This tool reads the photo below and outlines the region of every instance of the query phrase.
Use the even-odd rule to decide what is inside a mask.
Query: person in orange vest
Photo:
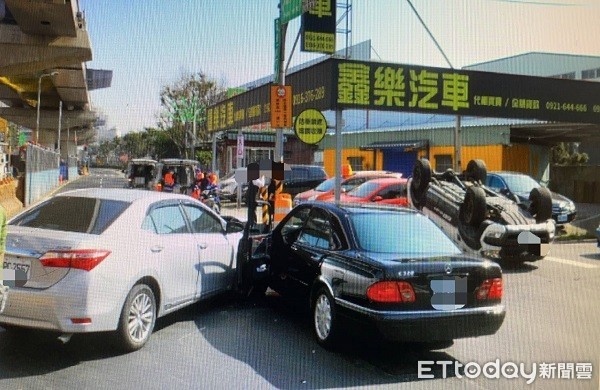
[[[175,184],[175,177],[173,169],[169,169],[165,174],[163,178],[164,184],[163,191],[168,192],[172,192]]]

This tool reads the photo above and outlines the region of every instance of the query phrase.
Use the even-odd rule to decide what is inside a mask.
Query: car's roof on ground
[[[55,195],[58,196],[65,196],[86,197],[117,200],[122,201],[131,202],[143,199],[150,201],[165,199],[172,199],[176,198],[191,199],[189,196],[178,194],[155,191],[151,191],[140,189],[110,188],[87,188],[68,191]]]

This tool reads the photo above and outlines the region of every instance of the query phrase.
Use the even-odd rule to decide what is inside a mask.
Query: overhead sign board
[[[274,78],[275,83],[279,83],[279,81],[281,70],[281,60],[282,56],[281,49],[281,33],[280,18],[276,18],[274,21],[274,74],[275,80]]]
[[[430,114],[443,114],[486,117],[520,118],[563,122],[600,124],[600,82],[560,79],[410,65],[348,60],[332,58],[287,76],[285,83],[293,87],[292,105],[294,112],[300,112],[310,107],[322,111],[341,109],[363,109],[387,111],[406,111]],[[207,111],[207,124],[209,132],[224,130],[270,122],[270,85],[264,85],[209,107]]]
[[[291,20],[299,16],[303,13],[315,7],[319,0],[281,0],[280,5],[280,14],[281,24],[287,23]]]
[[[336,96],[335,107],[345,109],[363,109],[389,111],[408,111],[433,114],[442,114],[489,117],[520,118],[581,123],[600,123],[600,83],[595,82],[451,69],[387,63],[375,63],[347,60],[338,60],[334,68],[335,73],[332,78],[337,81],[334,89]]]
[[[292,87],[288,85],[283,86],[281,85],[272,85],[270,95],[270,116],[271,128],[288,128],[292,126]]]
[[[211,132],[244,127],[270,122],[270,93],[272,84],[266,84],[211,106],[207,110],[207,130]],[[325,61],[286,76],[286,85],[292,86],[292,112],[299,112],[308,108],[314,108],[320,110],[330,110],[334,102],[333,81],[330,77],[333,73],[333,62]]]
[[[322,140],[326,133],[327,129],[327,122],[325,116],[320,111],[313,109],[308,109],[301,112],[296,118],[294,122],[294,130],[297,137],[303,142],[307,144],[316,144]]]
[[[331,54],[335,53],[336,47],[336,4],[335,0],[319,0],[311,10],[302,14],[301,39],[301,50],[309,52],[318,52],[327,54]]]

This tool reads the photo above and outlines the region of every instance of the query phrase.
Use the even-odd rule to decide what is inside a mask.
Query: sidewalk
[[[577,211],[577,216],[575,220],[570,223],[573,227],[584,230],[591,235],[595,235],[598,227],[600,223],[600,204],[594,203],[576,203]]]

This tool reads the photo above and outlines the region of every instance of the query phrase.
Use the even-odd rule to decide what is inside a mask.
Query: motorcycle
[[[218,214],[220,214],[221,204],[217,188],[213,188],[211,189],[206,189],[201,193],[200,200],[206,205]]]

